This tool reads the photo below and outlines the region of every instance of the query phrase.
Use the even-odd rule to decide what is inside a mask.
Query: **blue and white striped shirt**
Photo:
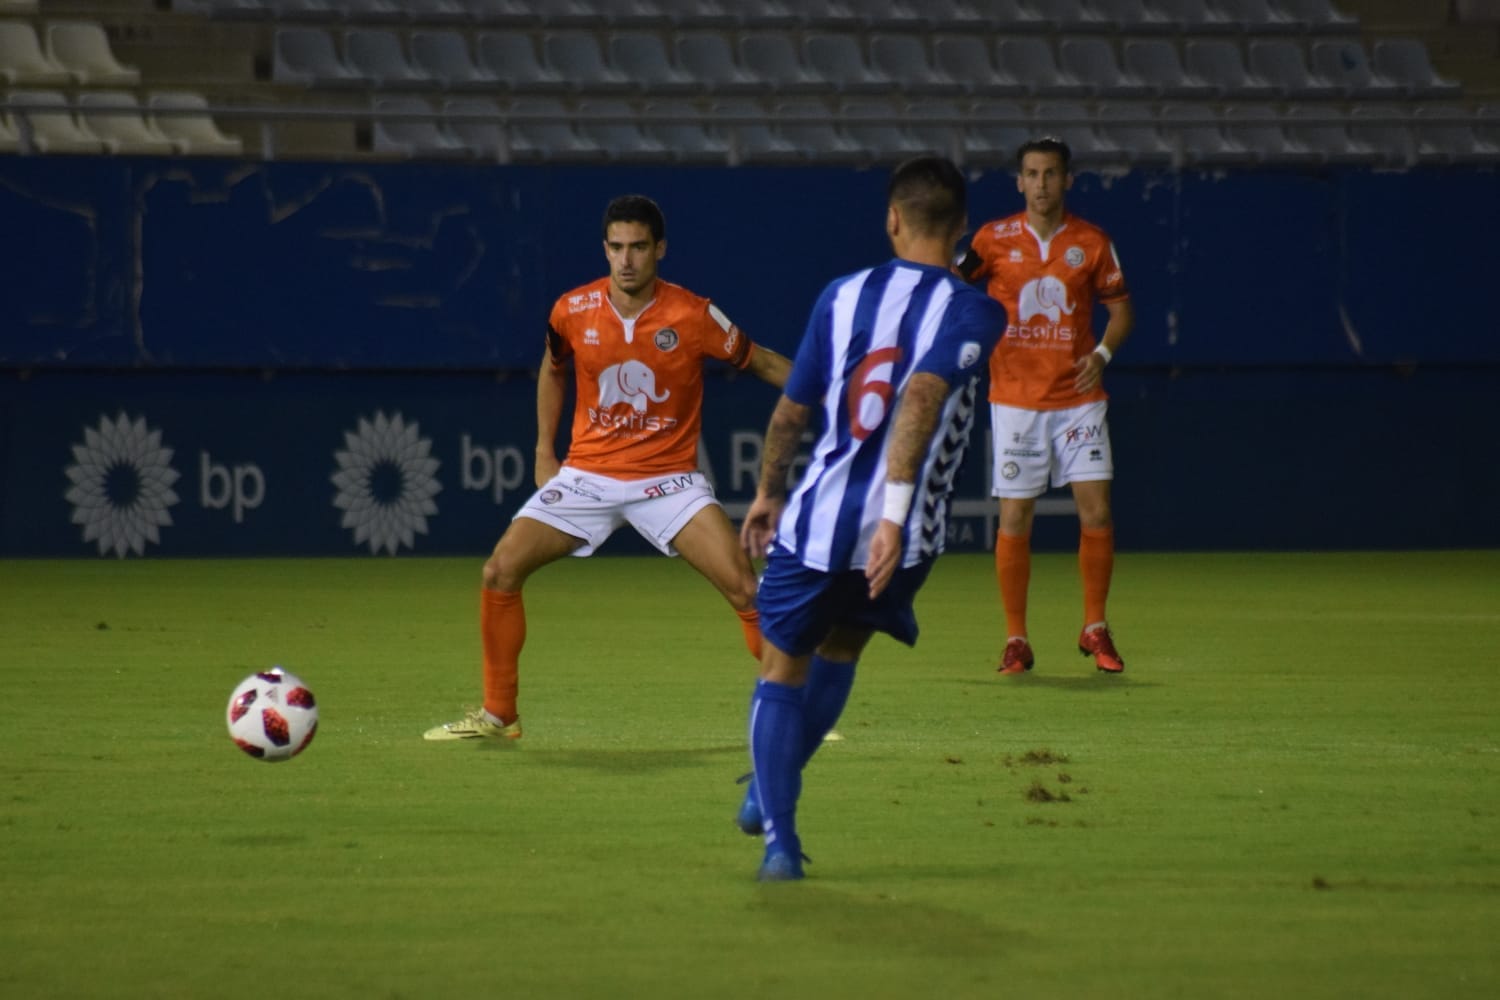
[[[898,399],[914,372],[927,372],[943,378],[952,387],[920,471],[911,510],[903,530],[904,567],[937,555],[944,547],[950,497],[974,421],[977,387],[989,356],[1006,325],[1005,309],[987,295],[965,284],[946,269],[894,259],[888,263],[838,279],[825,289],[813,310],[784,392],[791,400],[821,412],[821,426],[805,476],[792,495],[778,526],[776,542],[810,568],[828,572],[863,568],[882,512],[886,442]]]

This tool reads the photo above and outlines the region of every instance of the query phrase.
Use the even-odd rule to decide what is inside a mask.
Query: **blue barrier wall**
[[[540,168],[5,158],[0,163],[0,552],[5,555],[485,552],[529,487],[534,421],[531,378],[547,310],[556,294],[603,273],[597,219],[607,198],[628,190],[653,194],[667,210],[670,251],[662,273],[716,299],[754,338],[792,352],[807,310],[826,279],[883,257],[883,172],[849,170]],[[1489,511],[1500,484],[1484,406],[1500,387],[1500,351],[1482,297],[1499,261],[1500,181],[1491,171],[1081,175],[1069,204],[1115,235],[1136,300],[1138,330],[1110,372],[1122,548],[1494,546],[1500,537]],[[775,393],[752,380],[716,375],[706,414],[704,457],[731,506],[752,495],[756,448]],[[986,548],[991,535],[982,437],[965,476],[954,545]],[[997,172],[974,179],[971,216],[977,221],[1015,210],[1014,180]],[[1038,545],[1072,545],[1071,517],[1042,518]]]

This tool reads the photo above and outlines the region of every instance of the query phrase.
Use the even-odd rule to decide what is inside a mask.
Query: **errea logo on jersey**
[[[602,290],[595,289],[587,293],[574,294],[568,297],[567,301],[568,313],[574,314],[598,308],[602,305]]]

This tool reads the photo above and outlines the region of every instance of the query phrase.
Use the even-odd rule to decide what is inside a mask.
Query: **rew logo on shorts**
[[[352,529],[355,545],[367,545],[372,555],[383,550],[394,556],[400,547],[414,548],[416,534],[427,534],[427,518],[439,512],[433,498],[443,487],[434,476],[441,462],[431,456],[431,440],[420,436],[418,422],[407,424],[399,411],[390,417],[378,410],[371,421],[361,417],[355,432],[344,432],[345,448],[334,453],[338,468],[329,479],[338,488],[332,504],[345,512],[340,526]]]
[[[180,475],[172,466],[173,449],[163,445],[160,430],[149,429],[144,417],[129,418],[122,410],[114,421],[102,414],[97,428],[84,427],[84,442],[72,446],[74,462],[64,470],[71,484],[64,497],[73,507],[71,522],[83,526],[83,542],[95,542],[100,556],[112,551],[118,559],[130,552],[143,556],[146,543],[160,544],[159,528],[174,524],[169,508],[180,501],[172,487]]]

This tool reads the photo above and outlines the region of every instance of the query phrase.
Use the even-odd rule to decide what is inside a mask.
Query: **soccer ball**
[[[250,675],[235,688],[226,707],[229,735],[243,751],[253,757],[268,762],[287,760],[304,750],[313,739],[318,724],[318,710],[312,692],[300,678],[276,666],[270,670]]]

